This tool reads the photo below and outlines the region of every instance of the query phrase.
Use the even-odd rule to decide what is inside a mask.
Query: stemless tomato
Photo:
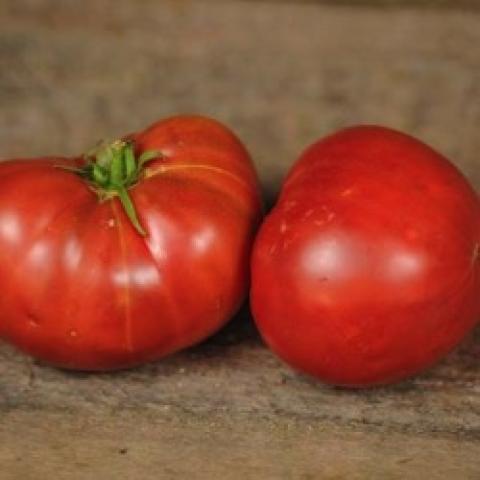
[[[254,247],[252,263],[252,302],[255,319],[265,340],[279,356],[296,368],[329,383],[344,386],[366,386],[394,382],[416,373],[437,361],[453,348],[475,324],[480,310],[479,244],[480,240],[480,205],[476,194],[458,171],[443,157],[424,144],[404,134],[382,127],[364,126],[343,130],[311,146],[291,171],[283,187],[279,201],[262,226]]]
[[[0,337],[33,356],[55,365],[71,369],[104,370],[128,367],[156,359],[201,341],[221,327],[238,309],[248,289],[248,266],[252,240],[261,215],[261,204],[256,174],[248,154],[237,138],[221,124],[207,118],[184,116],[161,121],[126,139],[101,146],[95,151],[79,159],[49,158],[4,161],[0,168]]]

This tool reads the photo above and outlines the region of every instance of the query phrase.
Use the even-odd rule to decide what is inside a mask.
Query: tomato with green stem
[[[102,144],[84,156],[77,158],[48,158],[3,161],[0,168],[0,337],[35,357],[60,367],[85,370],[109,370],[129,367],[157,359],[201,341],[219,329],[239,309],[248,287],[248,261],[252,240],[261,216],[261,202],[256,174],[248,154],[241,142],[225,127],[213,120],[192,116],[181,116],[158,122],[143,131],[114,142]]]

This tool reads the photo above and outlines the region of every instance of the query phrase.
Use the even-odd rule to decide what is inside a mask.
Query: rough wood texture
[[[319,5],[352,6],[386,8],[404,8],[408,7],[423,8],[435,8],[458,9],[471,9],[476,10],[480,9],[480,2],[477,0],[242,0],[251,2],[288,3],[307,3]]]
[[[273,196],[283,175],[303,146],[329,131],[353,123],[383,123],[419,136],[453,158],[476,185],[480,187],[480,100],[480,14],[459,11],[402,9],[338,8],[311,4],[266,2],[199,2],[180,0],[166,2],[125,0],[85,2],[42,0],[0,2],[0,157],[83,151],[101,136],[115,136],[142,126],[159,117],[182,111],[205,113],[228,123],[244,138],[255,157],[267,192]],[[245,311],[233,324],[209,342],[157,364],[112,375],[70,374],[39,365],[4,345],[0,346],[0,479],[191,478],[334,479],[478,479],[480,475],[480,338],[472,339],[437,368],[413,380],[391,388],[354,392],[329,388],[296,374],[279,362],[263,347]]]

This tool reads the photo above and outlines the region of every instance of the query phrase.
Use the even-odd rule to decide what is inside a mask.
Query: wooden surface
[[[114,137],[141,127],[159,117],[179,112],[196,112],[213,116],[231,125],[247,143],[255,158],[267,196],[272,199],[285,172],[303,147],[320,135],[351,123],[382,123],[415,134],[453,158],[478,188],[480,184],[480,14],[458,10],[349,8],[290,2],[215,2],[132,0],[73,2],[48,0],[0,1],[0,157],[81,152],[102,137]],[[262,344],[245,310],[226,330],[204,344],[160,362],[131,371],[107,375],[71,374],[40,365],[5,345],[0,345],[0,480],[75,479],[181,479],[185,478],[260,479],[480,479],[480,333],[432,371],[395,387],[356,392],[330,388],[295,373],[276,359]]]
[[[241,0],[250,2],[289,3],[307,3],[319,5],[328,5],[353,7],[358,7],[393,8],[404,8],[409,7],[435,9],[440,8],[458,10],[480,10],[480,2],[477,0]]]

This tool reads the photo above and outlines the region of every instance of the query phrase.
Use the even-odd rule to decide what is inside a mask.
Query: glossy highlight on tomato
[[[232,317],[244,299],[249,283],[249,256],[254,235],[261,216],[261,203],[256,174],[247,151],[229,130],[216,121],[196,116],[179,116],[162,121],[90,155],[78,158],[46,158],[4,161],[0,168],[0,337],[35,357],[60,367],[85,370],[109,370],[129,367],[160,358],[205,339]]]
[[[288,175],[277,204],[265,220],[257,237],[252,258],[252,306],[256,323],[268,345],[283,359],[297,369],[328,383],[347,387],[363,387],[395,382],[417,373],[432,365],[453,349],[475,325],[480,313],[480,207],[477,195],[459,171],[445,158],[420,141],[396,131],[377,126],[361,126],[345,129],[322,140],[307,149]]]

